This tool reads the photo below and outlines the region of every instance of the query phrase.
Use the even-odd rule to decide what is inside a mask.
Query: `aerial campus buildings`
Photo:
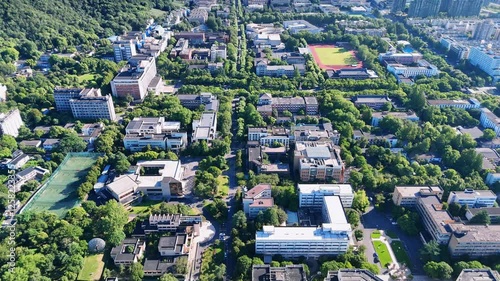
[[[130,121],[125,130],[126,134],[123,140],[125,149],[132,151],[141,151],[148,146],[152,148],[167,149],[175,151],[178,151],[186,147],[188,142],[187,137],[187,132],[181,130],[181,126],[180,122],[175,122],[165,121],[165,117],[137,117]]]
[[[321,255],[338,255],[346,252],[351,242],[352,230],[350,225],[347,221],[342,204],[339,196],[327,196],[323,198],[323,205],[322,209],[323,221],[322,225],[317,227],[278,227],[266,225],[263,230],[256,233],[255,248],[257,254],[268,256],[279,254],[285,257],[298,257],[302,256],[309,257],[317,257]]]
[[[56,88],[54,91],[54,98],[57,111],[71,111],[75,119],[100,119],[115,120],[116,118],[115,109],[113,103],[112,97],[108,95],[102,96],[100,89],[91,88],[89,89],[67,88]]]

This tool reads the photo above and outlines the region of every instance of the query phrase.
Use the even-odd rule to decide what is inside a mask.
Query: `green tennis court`
[[[65,215],[68,210],[76,206],[79,202],[78,196],[76,191],[80,184],[84,181],[88,171],[96,161],[100,154],[92,153],[69,153],[58,168],[49,179],[29,201],[22,211],[42,211],[46,210],[54,213],[61,217]]]

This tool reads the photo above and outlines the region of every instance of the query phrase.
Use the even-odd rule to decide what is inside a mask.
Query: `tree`
[[[366,193],[364,190],[360,190],[356,192],[353,199],[352,208],[358,210],[364,213],[370,204],[368,197],[367,198]]]
[[[242,210],[240,210],[233,215],[233,226],[238,229],[245,230],[247,226],[247,218],[245,214]]]
[[[409,97],[408,106],[417,112],[419,112],[425,107],[426,103],[426,99],[424,94],[418,86],[415,86],[410,92],[408,96]]]
[[[346,216],[348,221],[353,227],[357,227],[359,224],[360,220],[360,216],[358,212],[354,210],[350,209],[349,208],[346,212]]]
[[[460,215],[460,210],[461,206],[458,204],[454,202],[450,204],[449,204],[447,209],[451,216],[455,217]]]
[[[481,210],[483,211],[480,211],[469,220],[469,223],[472,224],[480,224],[482,225],[487,224],[491,224],[491,220],[486,210]]]
[[[252,266],[252,259],[245,255],[238,257],[236,264],[236,272],[237,276],[239,276],[241,280],[246,280],[246,275],[247,277]]]
[[[187,266],[188,262],[187,257],[183,256],[182,257],[178,257],[175,262],[174,270],[176,274],[186,274],[187,272]]]
[[[416,235],[420,232],[419,225],[419,217],[417,213],[413,212],[406,214],[398,218],[397,222],[400,228],[406,233],[410,235]]]
[[[444,279],[449,279],[452,277],[453,269],[450,265],[445,262],[439,262],[439,263],[432,261],[430,261],[424,265],[424,270],[429,277],[443,280]]]
[[[358,229],[356,230],[355,231],[355,236],[358,241],[362,240],[364,235],[362,230]]]
[[[75,133],[73,132],[64,136],[60,141],[56,149],[56,151],[63,153],[74,152],[80,152],[85,150],[88,144]]]
[[[422,261],[438,261],[440,260],[441,250],[440,245],[434,240],[429,241],[431,242],[426,243],[422,249],[420,249],[420,253]]]
[[[493,140],[496,136],[496,132],[489,128],[487,128],[483,131],[483,134],[482,138],[486,140]]]
[[[144,276],[143,266],[140,262],[136,262],[132,264],[130,268],[130,272],[132,281],[142,281],[142,280]]]
[[[126,209],[121,204],[114,200],[110,200],[104,205],[98,207],[96,211],[95,217],[93,219],[94,223],[94,236],[99,237],[103,237],[104,240],[111,245],[118,245],[125,237],[123,229],[128,220],[128,213]]]

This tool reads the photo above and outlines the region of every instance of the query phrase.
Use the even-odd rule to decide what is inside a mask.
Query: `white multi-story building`
[[[468,58],[471,64],[478,67],[484,71],[493,78],[493,82],[497,82],[500,77],[500,56],[495,51],[482,47],[472,47],[469,54]]]
[[[169,122],[165,121],[164,117],[137,117],[130,121],[126,128],[126,135],[124,139],[124,145],[125,149],[133,151],[140,151],[149,146],[152,148],[168,149],[177,151],[186,147],[187,143],[187,132],[181,131],[181,126],[180,122]]]
[[[417,62],[418,66],[406,66],[402,64],[393,64],[391,63],[387,64],[387,70],[396,76],[401,75],[405,77],[414,77],[422,75],[429,77],[438,75],[440,72],[436,66],[431,64],[424,60],[420,60]]]
[[[256,128],[248,127],[248,141],[259,141],[260,145],[267,146],[271,146],[275,143],[279,143],[288,148],[290,138],[287,130],[276,128],[269,129],[260,127],[254,127]]]
[[[113,42],[113,47],[115,62],[126,61],[130,60],[129,59],[137,54],[136,46],[134,42],[135,41],[131,39],[129,40],[122,40]]]
[[[193,133],[192,136],[192,142],[203,140],[209,142],[215,139],[217,135],[216,129],[217,129],[217,112],[203,112],[200,120],[194,120],[192,124]]]
[[[256,233],[255,245],[256,253],[264,255],[282,255],[286,257],[298,257],[302,256],[309,257],[317,257],[323,255],[337,255],[345,253],[348,250],[351,239],[352,232],[351,225],[347,222],[341,201],[336,195],[323,200],[323,204],[329,204],[323,208],[324,220],[326,221],[319,227],[284,227],[264,226],[262,231]]]
[[[483,127],[492,129],[496,132],[497,136],[500,136],[500,118],[496,116],[493,112],[486,108],[481,108],[480,122]]]
[[[491,256],[497,256],[500,252],[500,225],[475,225],[453,224],[450,226],[452,233],[448,246],[451,256],[456,257],[465,255],[472,258]]]
[[[285,76],[289,78],[293,77],[297,70],[300,75],[303,75],[305,71],[305,67],[303,64],[287,65],[269,65],[268,59],[261,59],[256,62],[256,72],[257,76],[263,76],[278,77]]]
[[[430,106],[434,106],[442,108],[447,107],[453,107],[466,109],[479,108],[481,107],[481,103],[476,99],[475,98],[471,98],[467,100],[429,100],[427,101]]]
[[[419,121],[419,117],[413,112],[409,111],[410,112],[373,112],[372,115],[372,119],[371,126],[377,127],[380,121],[381,120],[386,117],[389,116],[399,119],[407,120],[410,121],[417,122]]]
[[[0,113],[0,133],[3,135],[9,135],[15,137],[17,137],[19,133],[19,128],[24,125],[24,123],[21,118],[19,109],[14,109],[6,113]]]
[[[263,212],[267,209],[274,207],[274,202],[271,193],[271,184],[259,184],[254,187],[246,192],[243,199],[243,208],[246,215],[250,218],[255,218],[261,211]]]
[[[114,181],[106,185],[107,189],[114,198],[123,205],[129,205],[139,198],[139,193],[142,192],[149,197],[147,198],[161,200],[168,199],[172,197],[183,197],[185,192],[182,179],[184,171],[180,161],[170,160],[154,160],[150,161],[138,161],[136,168],[132,174],[126,174],[115,178]]]
[[[322,32],[323,29],[313,25],[310,23],[304,20],[291,20],[289,21],[284,21],[283,24],[284,28],[288,30],[292,34],[296,34],[302,31],[306,31],[314,34]]]
[[[421,186],[415,185],[417,186],[395,186],[393,194],[393,200],[394,204],[398,206],[409,207],[415,207],[417,203],[417,198],[423,196],[436,195],[440,200],[443,194],[443,190],[438,186]]]
[[[213,44],[210,51],[210,58],[211,62],[214,62],[218,59],[216,58],[225,59],[227,58],[227,54],[226,45],[224,44],[217,44],[219,45]]]
[[[105,119],[113,121],[117,118],[116,117],[115,110],[113,102],[112,97],[108,95],[102,96],[100,89],[93,89],[84,89],[78,97],[73,98],[69,100],[70,107],[74,118],[79,119]]]
[[[323,204],[324,197],[329,196],[339,196],[343,206],[347,208],[351,207],[354,195],[352,188],[350,184],[298,184],[297,188],[299,192],[299,207],[304,208],[313,208],[317,209],[322,208]]]
[[[488,207],[492,207],[495,203],[497,198],[496,194],[489,190],[477,190],[467,189],[464,191],[451,191],[448,198],[448,204],[455,203],[462,205],[466,205],[470,208]]]
[[[111,82],[111,86],[112,92],[114,97],[124,98],[130,95],[136,100],[140,100],[142,101],[147,94],[149,85],[156,76],[157,72],[155,60],[153,57],[145,56],[134,56],[129,61],[129,66],[121,70]]]

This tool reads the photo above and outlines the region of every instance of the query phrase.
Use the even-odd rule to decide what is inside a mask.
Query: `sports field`
[[[93,255],[85,257],[84,262],[84,264],[81,270],[77,279],[79,281],[96,281],[100,280],[104,268],[103,255],[104,254],[96,254],[98,255]]]
[[[344,48],[333,46],[335,45],[309,45],[308,47],[315,61],[321,69],[326,70],[338,70],[344,68],[362,68],[362,62],[357,59],[354,51],[351,51]]]
[[[78,154],[68,154],[58,168],[50,178],[30,200],[22,211],[41,211],[46,210],[54,213],[61,217],[65,215],[68,210],[76,206],[79,202],[78,196],[76,191],[80,184],[84,181],[88,171],[100,155],[98,154]]]

